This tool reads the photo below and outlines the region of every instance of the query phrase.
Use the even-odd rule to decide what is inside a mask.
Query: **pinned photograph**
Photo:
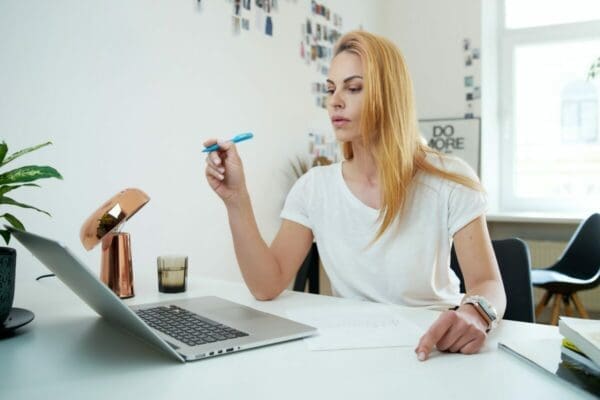
[[[306,25],[306,34],[311,35],[312,33],[312,24],[310,20],[308,19],[307,18]]]
[[[474,82],[473,80],[473,76],[465,76],[464,79],[464,83],[465,87],[472,87]]]
[[[250,26],[249,19],[245,18],[242,18],[241,23],[242,29],[247,30],[251,29],[250,28]]]
[[[251,9],[251,0],[244,0],[242,1],[243,7],[244,9],[249,10]]]
[[[473,99],[473,93],[466,93],[466,100],[468,101],[472,101]]]
[[[269,36],[273,36],[273,24],[271,16],[267,16],[266,18],[265,27],[265,34]]]
[[[238,16],[240,15],[241,11],[241,0],[234,0],[234,14]]]
[[[480,99],[481,97],[481,88],[478,86],[473,88],[473,98],[476,99]]]
[[[470,55],[467,55],[465,58],[465,66],[471,66],[472,64],[472,59]]]
[[[235,35],[236,35],[240,34],[241,30],[240,27],[241,29],[240,17],[234,15],[233,17],[232,15],[232,30]]]
[[[468,51],[470,47],[470,39],[466,38],[464,39],[463,40],[463,49],[464,51]]]
[[[473,48],[472,51],[472,58],[475,59],[479,59],[480,57],[480,49],[478,48]]]

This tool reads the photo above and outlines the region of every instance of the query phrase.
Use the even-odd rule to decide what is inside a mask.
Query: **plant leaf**
[[[8,150],[8,148],[7,144],[3,141],[0,145],[0,166],[4,160],[5,157]]]
[[[16,201],[11,198],[5,196],[1,196],[3,197],[0,197],[0,204],[4,204],[16,206],[23,208],[33,209],[39,212],[47,214],[48,216],[52,215],[46,211],[37,208],[32,206],[21,203]]]
[[[27,148],[21,150],[14,153],[10,156],[1,162],[0,165],[1,166],[5,165],[11,161],[23,155],[36,150],[38,149],[46,146],[52,144],[52,142],[47,142],[42,144],[41,144]]]
[[[0,230],[0,237],[1,235],[4,239],[7,245],[9,244],[11,236],[10,232],[6,230]]]
[[[0,175],[0,185],[29,182],[44,178],[53,178],[62,179],[60,173],[53,168],[48,166],[25,166],[7,172]]]
[[[0,215],[0,218],[5,218],[12,226],[16,228],[24,231],[25,229],[24,225],[15,217],[13,215],[6,213],[2,215]]]
[[[31,183],[27,183],[29,184],[17,185],[8,185],[0,186],[0,196],[2,196],[10,191],[11,191],[20,187],[26,186],[31,187],[40,187],[39,185]]]

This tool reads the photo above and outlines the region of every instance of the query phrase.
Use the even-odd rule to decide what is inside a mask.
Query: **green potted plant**
[[[46,178],[55,178],[62,179],[60,173],[52,167],[46,166],[28,165],[1,172],[7,164],[24,155],[51,144],[51,142],[41,144],[18,151],[7,157],[8,147],[4,140],[0,145],[0,208],[11,206],[34,210],[51,216],[48,212],[33,206],[21,203],[8,196],[10,192],[22,187],[40,187],[34,181]],[[9,247],[0,247],[0,331],[3,327],[4,321],[8,318],[12,305],[14,293],[14,285],[16,258],[16,250]],[[25,230],[24,224],[12,214],[4,211],[0,215],[0,223],[5,222],[18,229]],[[3,224],[0,224],[0,235],[8,246],[11,237],[10,232],[4,228]]]
[[[591,80],[600,78],[600,57],[598,57],[592,64],[588,72],[588,80]]]

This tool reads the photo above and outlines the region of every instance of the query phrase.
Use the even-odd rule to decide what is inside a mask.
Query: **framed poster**
[[[481,137],[480,130],[481,118],[451,118],[449,119],[429,119],[419,120],[419,128],[422,135],[430,147],[443,153],[452,155],[461,158],[471,166],[479,176],[480,174],[480,147]]]

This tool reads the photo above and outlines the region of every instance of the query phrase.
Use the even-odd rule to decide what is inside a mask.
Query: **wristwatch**
[[[473,305],[478,312],[487,323],[488,325],[486,332],[490,332],[494,328],[497,326],[498,319],[496,310],[487,299],[482,296],[476,295],[472,295],[464,297],[461,304],[469,304]]]

